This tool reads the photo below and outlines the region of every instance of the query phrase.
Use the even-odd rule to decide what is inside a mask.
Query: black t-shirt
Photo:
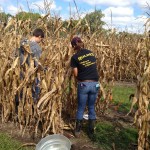
[[[98,75],[96,63],[96,59],[94,55],[91,51],[86,49],[83,49],[81,50],[77,53],[72,56],[71,59],[71,67],[74,68],[78,68],[78,74],[77,79],[81,81],[84,80],[93,80],[98,81]]]

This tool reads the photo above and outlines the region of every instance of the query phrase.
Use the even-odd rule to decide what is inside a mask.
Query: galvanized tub
[[[70,140],[66,137],[60,134],[52,134],[54,135],[49,135],[42,139],[40,141],[36,146],[36,149],[34,150],[70,150],[71,148],[71,144]]]

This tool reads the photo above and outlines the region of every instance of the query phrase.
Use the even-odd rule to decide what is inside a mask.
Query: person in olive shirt
[[[84,48],[84,44],[80,38],[78,37],[74,37],[71,42],[71,44],[73,48],[76,52],[71,58],[71,66],[73,69],[73,73],[75,77],[76,77],[78,82],[77,87],[77,92],[78,104],[76,117],[76,121],[75,136],[78,137],[79,137],[82,126],[83,114],[87,103],[88,109],[88,123],[89,121],[88,128],[88,134],[90,138],[93,135],[94,131],[94,126],[96,118],[95,108],[95,104],[100,86],[99,82],[98,81],[99,78],[97,69],[96,60],[96,59],[92,51],[88,50]]]

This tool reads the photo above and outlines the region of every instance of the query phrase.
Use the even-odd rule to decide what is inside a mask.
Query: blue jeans
[[[37,103],[39,99],[40,91],[40,82],[36,76],[35,79],[33,86],[32,84],[32,96],[34,103]],[[23,91],[22,89],[19,96],[18,95],[17,93],[15,96],[15,100],[17,107],[19,104],[19,98],[20,96],[20,101],[22,99],[23,95]]]
[[[83,118],[84,111],[86,106],[86,102],[88,106],[88,115],[89,119],[93,119],[92,120],[96,119],[95,106],[95,104],[98,93],[100,86],[98,82],[79,82],[78,85],[77,89],[78,95],[77,94],[78,98],[78,105],[77,112],[76,116],[77,120],[82,120]]]
[[[36,77],[35,76],[35,81],[33,86],[32,87],[32,93],[33,101],[36,102],[39,100],[40,90],[40,82],[38,78]]]

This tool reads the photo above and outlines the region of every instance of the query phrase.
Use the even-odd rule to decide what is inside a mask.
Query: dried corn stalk
[[[150,38],[148,35],[145,40],[146,58],[147,56],[145,63],[144,70],[142,75],[138,77],[138,84],[137,88],[138,90],[137,94],[138,102],[138,109],[135,115],[135,121],[139,130],[138,145],[138,150],[149,150],[150,148],[149,140],[148,135],[149,137],[150,121],[150,112],[149,108],[150,96],[150,43]]]
[[[73,53],[73,52],[69,44],[72,36],[77,33],[80,33],[85,44],[85,46],[93,51],[97,58],[98,72],[99,70],[101,84],[106,83],[110,83],[110,81],[121,80],[133,81],[136,77],[137,74],[142,74],[145,62],[145,50],[143,50],[144,45],[142,40],[137,36],[126,35],[125,33],[114,34],[108,33],[107,35],[102,32],[97,32],[91,35],[88,23],[84,26],[81,24],[81,20],[75,25],[72,19],[68,22],[68,26],[64,29],[63,22],[58,18],[46,20],[41,18],[35,23],[31,23],[31,20],[21,21],[15,19],[10,21],[4,31],[1,27],[0,46],[1,51],[0,56],[1,59],[0,64],[0,106],[2,109],[0,113],[3,122],[10,120],[15,122],[19,125],[23,135],[27,129],[31,135],[36,136],[40,133],[43,137],[44,136],[50,133],[62,133],[64,126],[64,116],[71,118],[75,117],[77,103],[76,86],[75,78],[71,75],[70,64],[70,59]],[[39,60],[42,65],[48,68],[46,72],[44,72],[39,69],[34,67],[33,65],[29,66],[24,62],[30,53],[29,47],[26,47],[25,58],[23,63],[20,67],[18,57],[14,57],[14,53],[17,47],[19,47],[20,40],[25,36],[29,36],[35,26],[43,28],[45,32],[46,37],[43,45],[41,45],[44,51],[43,50],[42,58]],[[111,97],[111,90],[105,93],[105,88],[103,91],[98,100],[96,106],[97,113],[105,112],[109,105]],[[39,102],[34,103],[32,96],[32,86],[37,75],[41,82],[41,90]],[[19,104],[17,107],[15,100],[17,94],[19,98]],[[20,80],[20,72],[23,72],[24,78]],[[103,97],[105,99],[103,103],[99,100]],[[31,65],[34,61],[31,57]],[[132,43],[129,41],[135,41]]]

